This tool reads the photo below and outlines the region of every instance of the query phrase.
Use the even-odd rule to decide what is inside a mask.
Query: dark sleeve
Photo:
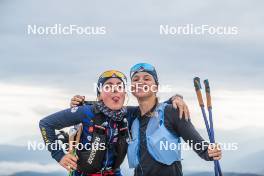
[[[163,102],[164,103],[168,104],[172,104],[172,98],[169,99]]]
[[[172,105],[168,105],[165,110],[165,125],[168,130],[173,133],[183,138],[185,142],[189,142],[190,145],[193,144],[192,146],[197,146],[197,148],[193,148],[194,151],[202,158],[208,161],[213,159],[209,157],[208,152],[208,144],[200,135],[193,125],[190,120],[186,121],[184,117],[180,120],[179,115],[178,109],[174,109]],[[202,147],[203,144],[206,147]]]
[[[167,100],[164,102],[162,103],[172,104],[172,98],[178,95],[179,94],[175,94],[175,95],[171,97]]]
[[[63,110],[56,113],[50,115],[40,120],[39,125],[41,132],[43,138],[45,143],[46,144],[48,149],[51,153],[51,155],[58,163],[65,154],[62,148],[60,148],[58,144],[56,143],[57,139],[55,132],[55,130],[59,130],[63,128],[67,127],[81,123],[84,116],[84,109],[88,107],[85,106],[79,106],[81,107],[77,107],[70,109]],[[54,146],[56,146],[55,148],[54,150]],[[53,146],[50,145],[53,144]]]

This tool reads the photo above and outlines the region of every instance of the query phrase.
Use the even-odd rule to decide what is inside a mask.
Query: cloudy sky
[[[132,64],[141,61],[147,61],[153,63],[157,68],[163,81],[174,83],[179,87],[183,85],[189,85],[189,78],[197,74],[211,78],[215,82],[220,84],[217,88],[239,90],[262,89],[263,67],[262,55],[263,37],[263,28],[261,3],[252,7],[252,2],[244,3],[237,1],[223,1],[219,3],[205,2],[196,4],[189,2],[182,3],[173,1],[166,3],[161,2],[151,3],[149,1],[125,3],[121,1],[100,3],[90,2],[68,3],[58,1],[49,3],[30,1],[21,2],[17,1],[1,1],[1,8],[1,81],[6,83],[58,87],[71,90],[75,87],[82,85],[87,87],[90,81],[94,81],[102,70],[116,68],[126,72]],[[160,24],[178,25],[193,24],[199,25],[204,24],[219,26],[237,26],[239,30],[238,36],[214,36],[202,35],[198,36],[192,35],[163,36],[158,33]],[[27,25],[35,25],[47,26],[57,24],[67,25],[72,24],[83,26],[106,26],[107,34],[103,36],[37,36],[27,35]]]
[[[129,67],[138,62],[149,62],[156,66],[161,83],[172,86],[172,92],[159,94],[161,100],[165,100],[175,93],[179,93],[183,95],[191,110],[193,122],[199,129],[204,127],[192,83],[193,76],[210,79],[212,89],[215,124],[216,129],[225,130],[247,128],[264,128],[264,121],[262,117],[264,101],[264,59],[264,37],[263,8],[264,2],[258,1],[252,1],[225,0],[217,2],[208,0],[200,2],[190,1],[133,1],[129,2],[120,0],[114,1],[35,1],[31,0],[23,1],[16,0],[12,1],[2,0],[0,4],[0,60],[0,113],[0,133],[1,143],[10,143],[22,137],[39,136],[38,121],[45,116],[54,112],[68,107],[70,97],[76,94],[81,94],[90,99],[95,99],[93,85],[102,71],[109,69],[118,69],[128,74]],[[51,26],[55,24],[87,26],[106,26],[106,35],[79,36],[75,35],[68,36],[62,35],[27,35],[27,27],[34,24],[41,26]],[[160,35],[159,25],[182,26],[187,24],[219,26],[234,26],[238,28],[238,35]],[[130,96],[128,105],[136,105],[136,101]]]

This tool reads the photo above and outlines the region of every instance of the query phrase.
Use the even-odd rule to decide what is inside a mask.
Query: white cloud
[[[40,133],[38,123],[40,119],[50,114],[60,110],[65,109],[69,107],[70,99],[73,95],[69,92],[62,90],[54,88],[42,87],[26,85],[22,85],[6,84],[0,83],[0,104],[2,105],[0,108],[1,117],[0,118],[0,122],[2,125],[0,129],[1,143],[12,141],[17,138],[23,136],[35,136]],[[24,141],[26,145],[27,141]]]
[[[212,99],[213,111],[214,127],[216,128],[228,130],[237,129],[245,127],[249,127],[252,128],[257,127],[264,128],[264,120],[262,116],[264,101],[264,91],[256,90],[234,90],[216,89],[212,89]],[[160,96],[162,100],[164,100],[173,94],[178,93],[182,94],[184,97],[184,99],[188,105],[191,112],[192,121],[196,127],[204,129],[205,127],[201,112],[200,107],[197,100],[194,88],[176,86],[172,85],[171,87],[174,87],[171,94],[164,96],[166,95],[161,94]],[[204,95],[204,102],[206,105],[206,98]]]

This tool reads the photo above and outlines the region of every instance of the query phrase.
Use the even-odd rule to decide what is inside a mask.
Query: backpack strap
[[[91,124],[91,119],[95,117],[95,114],[93,113],[92,106],[90,105],[84,105],[84,113],[87,118],[85,118],[84,117],[83,122],[85,122],[89,124]]]
[[[160,126],[164,124],[164,112],[167,105],[167,103],[160,103],[158,106],[157,111],[156,109],[156,114],[159,116],[160,120]]]

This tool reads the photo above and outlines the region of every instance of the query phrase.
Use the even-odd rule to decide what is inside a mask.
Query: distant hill
[[[248,172],[248,169],[245,168],[250,168],[256,173],[264,173],[263,160],[264,162],[264,150],[256,152],[255,152],[251,154],[244,156],[240,157],[242,158],[237,159],[237,162],[235,162],[240,164],[234,166],[235,171],[236,170],[240,169],[241,172]]]
[[[217,140],[219,142],[233,143],[238,143],[238,150],[234,151],[223,151],[223,157],[221,161],[220,161],[223,171],[231,173],[247,173],[264,174],[263,160],[264,156],[264,152],[263,148],[264,144],[264,133],[255,133],[261,129],[254,129],[244,128],[246,129],[228,130],[217,130],[217,135],[218,133]],[[183,151],[183,169],[184,173],[192,173],[192,171],[197,171],[204,172],[213,171],[213,163],[202,160],[194,151]],[[207,136],[205,129],[198,129],[202,136],[206,138]]]
[[[264,176],[262,175],[253,174],[245,173],[224,173],[224,176]],[[214,173],[208,172],[201,172],[199,173],[187,174],[184,176],[210,176],[214,175]]]
[[[65,173],[58,173],[60,172],[56,173],[58,172],[50,173],[44,173],[30,172],[20,172],[22,173],[17,173],[9,176],[65,176]]]
[[[44,164],[48,164],[54,161],[51,157],[50,153],[47,151],[30,151],[26,148],[28,147],[20,146],[4,145],[0,145],[0,152],[1,156],[0,161],[7,161],[26,162],[35,162]]]

